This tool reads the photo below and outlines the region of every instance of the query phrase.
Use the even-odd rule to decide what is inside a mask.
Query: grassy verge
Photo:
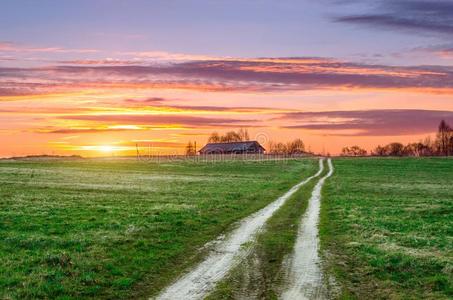
[[[328,170],[324,170],[320,177],[314,179],[299,189],[268,221],[264,229],[257,237],[250,254],[247,258],[245,262],[236,267],[226,279],[219,283],[215,291],[207,298],[211,300],[218,299],[244,299],[248,298],[269,299],[277,299],[284,275],[281,271],[285,259],[292,251],[297,237],[298,227],[302,217],[305,211],[314,186],[317,182]]]
[[[453,276],[453,160],[437,158],[433,159],[386,159],[370,158],[368,159],[338,159],[333,162],[336,169],[333,178],[326,183],[321,214],[321,240],[328,271],[334,274],[341,291],[337,297],[347,299],[451,299]]]
[[[146,298],[159,290],[181,272],[199,259],[201,246],[227,229],[230,224],[265,206],[302,178],[312,174],[317,167],[315,160],[308,159],[299,161],[277,162],[229,162],[210,164],[199,164],[182,162],[163,164],[141,163],[133,161],[99,161],[95,160],[67,161],[0,161],[0,267],[0,298],[34,299],[38,298],[65,299],[93,298],[100,299]]]

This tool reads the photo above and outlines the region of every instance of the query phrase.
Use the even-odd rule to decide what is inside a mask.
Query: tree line
[[[444,119],[439,124],[437,133],[435,138],[428,137],[421,141],[412,143],[404,144],[397,142],[390,143],[386,145],[379,145],[369,153],[367,150],[356,145],[349,147],[343,147],[341,154],[343,156],[365,156],[369,155],[374,156],[453,156],[453,128]],[[266,152],[270,154],[289,155],[305,153],[305,143],[298,138],[286,143],[270,141]],[[222,135],[217,132],[213,132],[208,139],[208,143],[220,143],[250,141],[250,137],[247,129],[242,128],[236,131],[229,131]],[[196,155],[197,150],[195,142],[189,142],[186,147],[186,155]]]
[[[297,138],[294,140],[286,143],[278,142],[274,142],[270,141],[268,149],[269,148],[267,152],[270,154],[285,155],[289,155],[300,154],[305,153],[305,145],[304,143],[301,139]]]
[[[379,145],[369,154],[373,156],[449,156],[453,155],[453,128],[446,122],[442,120],[439,125],[436,137],[433,141],[430,136],[421,141],[413,143],[403,144],[398,142],[394,142],[383,146]],[[368,151],[356,145],[351,147],[344,147],[342,150],[342,156],[364,156],[368,155]]]

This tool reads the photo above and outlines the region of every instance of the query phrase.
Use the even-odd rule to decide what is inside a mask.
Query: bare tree
[[[271,154],[277,154],[281,155],[282,154],[286,154],[288,153],[287,146],[286,144],[280,142],[276,143],[271,141],[270,143],[269,141],[269,151],[267,151]]]
[[[395,142],[386,146],[386,152],[391,156],[403,156],[404,154],[404,145],[400,143],[396,142]]]
[[[449,144],[449,152],[451,156],[453,153],[453,130],[451,130]]]
[[[233,142],[248,141],[250,138],[247,130],[242,128],[237,131],[229,131],[224,134],[225,135],[220,135],[216,132],[213,132],[208,139],[208,143],[222,143]]]
[[[410,143],[406,145],[403,150],[404,156],[414,156],[418,157],[421,156],[421,152],[423,145],[424,144],[418,143]]]
[[[233,131],[228,131],[230,132],[226,132],[225,135],[221,136],[221,142],[237,142],[241,141],[241,138],[237,132]]]
[[[291,155],[296,154],[300,154],[305,153],[305,145],[303,141],[298,138],[294,140],[286,143],[278,142],[273,142],[271,141],[269,142],[268,153],[273,154],[289,154]]]
[[[288,154],[301,154],[305,152],[305,145],[303,141],[299,138],[287,143],[287,150]]]
[[[438,129],[437,138],[437,142],[438,146],[439,154],[447,156],[450,155],[451,142],[450,141],[453,136],[452,133],[453,133],[452,128],[444,121],[446,120],[442,120],[439,125]]]
[[[434,155],[435,152],[434,145],[430,136],[428,136],[421,142],[423,145],[423,151],[422,156],[430,156]]]
[[[208,139],[208,143],[217,143],[221,142],[221,138],[219,134],[217,132],[213,132]]]
[[[374,149],[376,150],[372,151],[372,155],[379,156],[386,156],[388,155],[386,149],[385,145],[384,147],[380,145],[379,145]]]
[[[351,147],[344,147],[342,150],[342,155],[345,156],[363,156],[367,155],[367,151],[364,149],[356,145],[355,145]]]
[[[196,155],[196,152],[195,147],[193,143],[189,141],[187,145],[186,146],[186,154],[187,156],[191,156]]]
[[[237,132],[239,136],[241,141],[249,141],[250,139],[249,134],[247,129],[241,128],[240,128],[238,132]]]

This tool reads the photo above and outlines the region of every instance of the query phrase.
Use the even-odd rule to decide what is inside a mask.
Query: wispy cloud
[[[324,134],[335,135],[368,136],[391,136],[404,135],[425,134],[435,132],[440,121],[443,119],[449,122],[453,122],[453,111],[421,110],[400,109],[398,110],[365,110],[343,111],[307,112],[287,113],[277,119],[296,123],[292,125],[283,126],[283,128],[292,129],[306,129],[320,131]],[[355,131],[352,133],[343,133],[343,131]]]
[[[199,117],[184,115],[148,115],[126,114],[111,114],[107,115],[73,115],[60,117],[60,119],[69,120],[87,121],[112,124],[127,124],[156,126],[163,125],[180,126],[184,128],[215,127],[231,127],[242,126],[246,127],[252,124],[257,124],[258,120],[246,119],[220,118],[208,117]]]
[[[57,61],[58,64],[67,65],[100,65],[98,66],[107,65],[138,65],[146,63],[144,62],[146,61],[136,59],[126,60],[127,59],[110,58],[106,58],[104,59],[87,59],[67,60]]]
[[[125,103],[131,105],[138,105],[138,106],[154,104],[160,104],[166,100],[165,98],[159,97],[148,97],[150,98],[142,99],[126,99],[122,101]]]
[[[161,51],[133,51],[131,52],[118,52],[117,55],[125,55],[145,59],[152,60],[167,61],[191,61],[210,60],[225,59],[223,58],[214,56],[202,55],[192,54],[180,53],[176,53]]]
[[[451,44],[441,44],[428,46],[418,47],[412,49],[411,52],[418,53],[424,55],[432,55],[445,59],[452,59],[453,57],[453,44],[449,43]]]
[[[73,49],[61,47],[39,47],[24,45],[12,42],[0,41],[0,52],[26,52],[28,53],[32,52],[39,53],[41,52],[46,53],[78,53],[80,54],[95,53],[100,51],[96,49]]]
[[[377,1],[369,1],[369,7],[368,11],[361,13],[337,17],[333,20],[340,22],[361,25],[368,25],[375,28],[383,28],[410,31],[417,34],[423,34],[432,33],[451,36],[453,35],[453,2],[442,0],[381,0]]]
[[[35,132],[39,133],[56,134],[85,134],[98,133],[117,132],[126,131],[145,130],[149,130],[149,128],[139,128],[135,129],[131,128],[111,128],[107,127],[93,128],[85,128],[87,127],[80,128],[74,127],[76,128],[58,128],[48,127],[46,128],[41,128],[34,131]]]
[[[159,97],[150,97],[152,98],[140,99],[126,99],[121,103],[117,104],[119,105],[133,109],[139,109],[160,110],[176,112],[183,112],[187,113],[196,112],[219,113],[277,113],[295,111],[292,109],[282,109],[269,107],[251,106],[231,106],[197,105],[191,105],[169,104],[167,102],[172,100]]]

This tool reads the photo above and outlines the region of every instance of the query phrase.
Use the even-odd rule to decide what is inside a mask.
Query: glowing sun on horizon
[[[109,152],[113,152],[115,149],[116,148],[110,145],[102,145],[101,147],[100,145],[98,150],[101,152],[107,153]]]

